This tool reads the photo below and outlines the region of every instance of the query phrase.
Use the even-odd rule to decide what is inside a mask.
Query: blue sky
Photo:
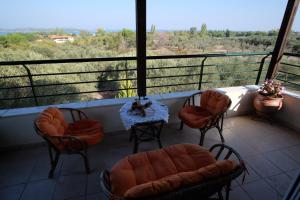
[[[169,30],[188,29],[194,26],[200,29],[202,23],[206,23],[208,28],[216,30],[227,29],[245,31],[250,30],[254,31],[259,30],[264,31],[279,28],[285,8],[287,0],[189,0],[147,0],[147,25],[149,29],[151,24],[155,24],[157,29],[162,30]],[[26,27],[37,28],[79,28],[83,29],[94,30],[101,27],[108,30],[114,30],[124,28],[135,29],[135,0],[1,0],[0,24],[0,28],[22,28]],[[299,10],[292,30],[300,31],[300,16]]]

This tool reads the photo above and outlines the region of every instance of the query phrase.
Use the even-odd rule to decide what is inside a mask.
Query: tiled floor
[[[105,199],[100,188],[99,177],[99,172],[103,169],[109,169],[116,161],[129,154],[131,154],[133,145],[128,139],[128,133],[124,132],[117,133],[108,133],[102,143],[90,149],[89,153],[92,173],[88,175],[85,175],[83,161],[78,155],[68,156],[63,156],[58,165],[54,179],[48,179],[47,176],[49,168],[48,153],[45,146],[17,151],[1,153],[0,178],[0,200],[55,199],[86,200],[99,199]],[[259,120],[255,120],[247,116],[226,119],[225,124],[224,135],[226,143],[234,147],[246,161],[250,175],[246,176],[245,182],[242,185],[242,177],[234,181],[230,199],[242,200],[253,199],[270,199],[274,200],[282,198],[296,174],[300,171],[300,134],[281,126]],[[199,139],[199,132],[185,127],[183,131],[178,130],[178,124],[170,124],[163,129],[162,140],[164,146],[179,143],[198,143]],[[219,137],[216,130],[210,130],[205,139],[205,146],[208,147],[215,143],[219,143]],[[140,151],[150,150],[158,147],[155,142],[140,144]]]

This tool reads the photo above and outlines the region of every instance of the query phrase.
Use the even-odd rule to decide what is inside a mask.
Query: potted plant
[[[254,106],[258,114],[266,114],[273,113],[281,109],[282,107],[283,98],[282,93],[283,87],[281,83],[276,82],[272,80],[266,80],[257,92],[254,99]]]

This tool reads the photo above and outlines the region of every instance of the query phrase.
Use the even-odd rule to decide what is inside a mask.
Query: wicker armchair
[[[229,198],[229,194],[232,180],[236,178],[247,171],[244,162],[236,151],[230,147],[224,144],[217,144],[212,146],[208,151],[214,154],[217,162],[222,160],[225,161],[230,158],[236,160],[237,164],[235,168],[230,172],[223,175],[212,178],[208,178],[205,180],[199,183],[190,184],[183,187],[177,188],[171,191],[165,192],[158,194],[150,196],[145,196],[138,198],[132,198],[124,197],[113,194],[112,189],[114,183],[112,183],[111,173],[106,170],[102,171],[100,176],[101,180],[101,186],[105,195],[108,199],[121,200],[159,200],[168,200],[203,199],[210,199],[211,195],[217,194],[218,199],[224,199],[222,194],[222,190],[225,189],[225,196],[226,200],[230,199]],[[126,185],[128,180],[122,180]],[[183,165],[185,164],[183,160]],[[160,166],[163,168],[165,166]],[[150,185],[152,184],[150,181]],[[115,164],[118,165],[119,163]],[[161,187],[162,185],[158,186]]]
[[[227,111],[231,104],[230,98],[226,95],[216,91],[212,90],[208,90],[203,92],[202,91],[194,94],[188,98],[187,98],[178,114],[178,116],[181,120],[180,130],[182,130],[184,124],[188,125],[191,128],[195,128],[199,129],[201,134],[200,139],[199,145],[203,145],[205,135],[209,129],[213,128],[217,128],[222,142],[223,144],[225,140],[222,133],[223,129],[223,121],[225,112]],[[201,95],[200,107],[195,104],[195,97]]]
[[[103,138],[103,128],[100,122],[94,120],[88,119],[87,115],[82,111],[76,109],[68,108],[61,108],[49,107],[40,114],[34,122],[34,127],[37,134],[44,138],[47,143],[49,154],[51,166],[48,177],[52,179],[58,161],[61,154],[78,154],[82,156],[84,160],[85,165],[86,173],[90,172],[87,150],[89,147],[99,143]],[[70,113],[72,119],[72,123],[67,123],[64,116],[63,111],[66,111]]]

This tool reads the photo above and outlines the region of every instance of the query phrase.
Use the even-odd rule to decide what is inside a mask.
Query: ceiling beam
[[[282,57],[287,43],[288,35],[291,30],[295,16],[297,12],[297,10],[300,0],[288,0],[287,6],[285,12],[281,25],[275,45],[270,63],[266,76],[266,79],[274,79],[279,69],[279,67],[280,61]]]

